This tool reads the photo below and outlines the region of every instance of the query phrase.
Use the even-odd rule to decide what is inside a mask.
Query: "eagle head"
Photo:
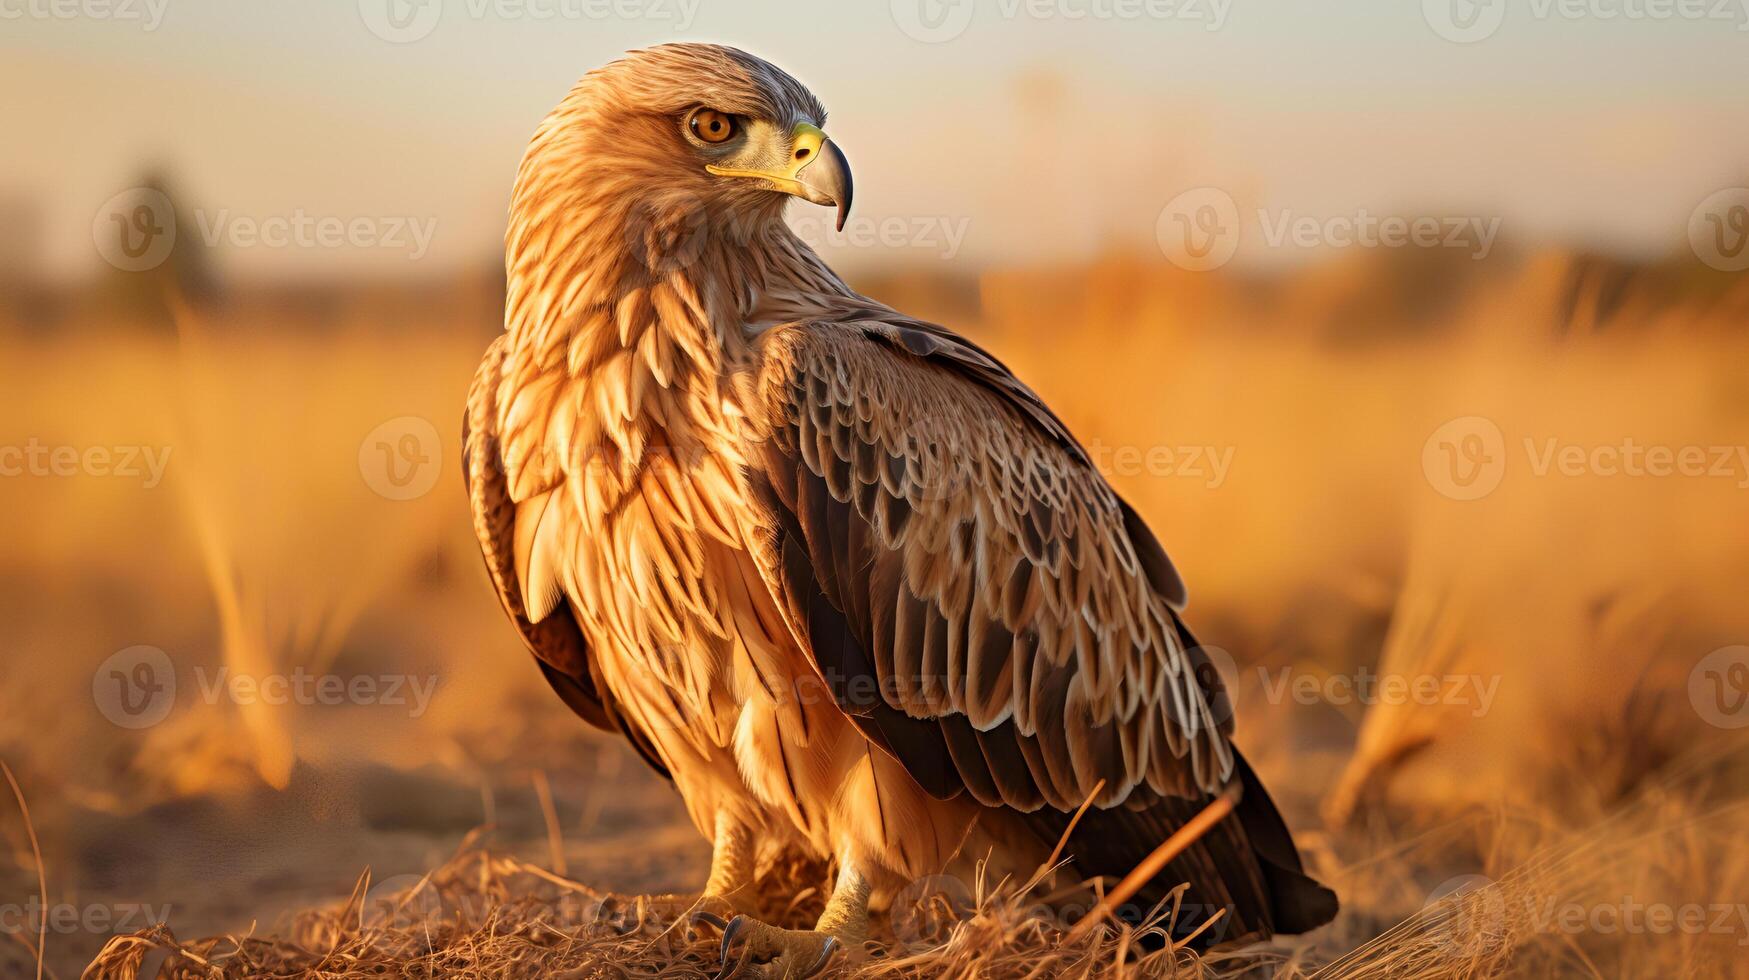
[[[730,229],[755,237],[780,217],[790,196],[837,209],[837,225],[841,230],[852,201],[852,175],[844,154],[822,129],[826,113],[818,99],[793,77],[762,59],[727,46],[688,43],[663,45],[639,51],[588,73],[541,124],[522,163],[513,200],[512,232],[565,216],[662,235],[697,230],[704,221],[714,234]]]

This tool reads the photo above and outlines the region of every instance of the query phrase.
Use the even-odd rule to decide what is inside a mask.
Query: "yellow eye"
[[[688,120],[688,126],[693,135],[704,142],[714,144],[721,143],[729,139],[735,134],[736,126],[732,116],[712,109],[704,108],[695,111]]]

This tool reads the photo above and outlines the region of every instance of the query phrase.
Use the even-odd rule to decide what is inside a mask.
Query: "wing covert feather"
[[[939,726],[930,750],[952,759],[957,789],[993,806],[1074,808],[1104,779],[1099,805],[1112,806],[1138,792],[1194,797],[1224,784],[1233,769],[1223,691],[1200,651],[1188,651],[1176,612],[1184,600],[1183,583],[1146,525],[1110,488],[1057,418],[993,358],[941,328],[905,320],[790,324],[765,332],[755,385],[750,483],[766,508],[774,537],[773,586],[842,706],[867,732],[885,730],[885,712]],[[934,758],[899,756],[908,767],[935,766]]]

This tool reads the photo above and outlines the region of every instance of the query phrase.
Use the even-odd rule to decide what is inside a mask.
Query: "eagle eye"
[[[734,136],[737,130],[736,120],[730,115],[710,108],[701,108],[694,111],[689,118],[687,124],[691,133],[700,140],[709,144],[720,144]]]

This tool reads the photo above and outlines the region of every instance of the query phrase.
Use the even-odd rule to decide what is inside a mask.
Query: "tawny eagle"
[[[1221,791],[1242,787],[1239,807],[1160,873],[1140,898],[1154,900],[1187,881],[1186,908],[1223,911],[1226,940],[1307,930],[1334,915],[1334,895],[1307,877],[1282,819],[1230,741],[1229,707],[1218,676],[1179,618],[1185,588],[1147,524],[1110,487],[1065,425],[994,357],[946,328],[906,316],[849,288],[782,220],[790,196],[836,208],[841,226],[853,193],[847,158],[822,130],[826,112],[806,87],[767,62],[726,46],[674,43],[634,53],[586,75],[539,127],[519,166],[506,241],[506,324],[476,373],[466,410],[464,459],[476,530],[501,602],[553,688],[584,719],[622,734],[677,786],[692,819],[715,847],[704,899],[726,910],[740,906],[760,847],[792,847],[829,859],[837,874],[816,930],[781,930],[743,916],[729,923],[724,948],[774,974],[802,975],[864,936],[871,897],[979,859],[1025,878],[1046,858],[1086,799],[1093,804],[1067,839],[1068,872],[1084,877],[1124,875]]]

